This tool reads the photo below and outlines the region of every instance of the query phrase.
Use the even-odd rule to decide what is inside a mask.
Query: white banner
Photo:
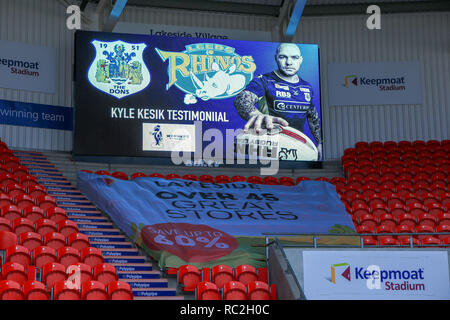
[[[0,40],[0,87],[15,89],[19,89],[49,93],[56,93],[56,50],[51,48],[31,45],[22,43]]]
[[[122,33],[141,34],[164,36],[197,38],[218,39],[246,40],[251,41],[271,41],[271,33],[272,32],[228,29],[208,28],[198,27],[178,26],[151,24],[118,22],[112,32]]]
[[[174,151],[195,152],[195,125],[177,124],[151,123],[143,123],[143,151]]]
[[[328,71],[329,105],[343,106],[350,105],[369,105],[422,104],[420,68],[419,62],[394,62],[392,63],[360,63],[328,64]]]
[[[381,299],[396,300],[416,300],[434,299],[445,300],[450,299],[450,293],[448,259],[448,251],[303,251],[304,291],[307,299],[320,300],[343,300],[347,299],[362,300],[377,300]]]

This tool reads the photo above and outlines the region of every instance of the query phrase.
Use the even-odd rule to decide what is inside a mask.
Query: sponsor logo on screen
[[[197,103],[198,99],[205,101],[212,99],[224,99],[237,95],[253,78],[253,74],[256,69],[256,65],[252,56],[246,55],[241,56],[235,52],[235,48],[225,45],[209,43],[198,43],[185,46],[186,50],[182,52],[174,52],[164,51],[158,48],[154,48],[164,62],[168,59],[168,82],[166,85],[166,91],[174,85],[179,89],[185,93],[184,104],[193,104]]]
[[[195,126],[193,125],[172,124],[162,123],[143,123],[143,151],[176,151],[195,152]]]
[[[136,93],[146,88],[150,82],[150,73],[143,60],[143,52],[148,45],[141,43],[137,44],[129,43],[120,40],[111,42],[95,40],[91,42],[96,51],[96,55],[88,71],[88,79],[91,84],[99,90],[111,95],[119,99]]]

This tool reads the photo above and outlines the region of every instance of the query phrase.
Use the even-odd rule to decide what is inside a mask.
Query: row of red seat
[[[111,282],[107,285],[99,281],[89,281],[85,282],[78,288],[74,286],[71,282],[63,280],[56,282],[53,286],[50,291],[47,290],[46,285],[41,282],[34,280],[29,280],[21,284],[12,280],[2,280],[0,283],[0,300],[133,300],[131,289],[128,283],[121,281],[115,281]]]
[[[292,186],[297,184],[302,181],[308,180],[323,181],[329,182],[331,180],[326,177],[319,177],[314,179],[302,176],[295,179],[287,176],[277,178],[272,176],[261,177],[259,176],[252,176],[246,177],[239,175],[230,176],[224,175],[220,175],[214,176],[206,174],[198,176],[191,174],[180,175],[178,174],[169,174],[165,175],[157,173],[146,174],[142,172],[138,172],[131,174],[130,179],[133,180],[140,177],[153,177],[162,178],[168,180],[175,179],[179,179],[204,182],[209,183],[221,183],[244,182],[252,183],[256,184],[277,185]],[[94,172],[90,170],[81,170],[81,171],[95,174],[112,176],[118,179],[129,180],[128,174],[118,171],[111,173],[105,170],[99,170]]]
[[[251,282],[246,285],[238,281],[230,281],[226,283],[220,288],[214,283],[206,281],[199,282],[195,289],[195,296],[197,300],[276,300],[276,289],[275,285],[269,286],[266,282],[257,281]]]
[[[183,291],[194,291],[198,283],[202,281],[213,282],[220,288],[226,283],[232,281],[237,281],[246,285],[251,282],[256,281],[267,282],[267,268],[257,268],[246,264],[240,265],[235,268],[226,265],[220,264],[210,268],[205,267],[200,270],[195,265],[182,265],[177,270],[177,282]]]
[[[382,148],[388,150],[396,148],[402,149],[414,147],[413,148],[427,147],[427,149],[442,146],[446,146],[450,145],[450,140],[444,140],[440,141],[436,140],[430,140],[426,141],[422,140],[418,140],[410,141],[404,140],[397,142],[389,140],[384,142],[378,141],[373,141],[369,142],[365,141],[359,141],[355,143],[355,149],[361,150],[368,149],[373,149]]]

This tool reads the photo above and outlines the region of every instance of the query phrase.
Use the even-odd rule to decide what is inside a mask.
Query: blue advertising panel
[[[218,159],[236,158],[236,154],[229,153],[230,148],[241,142],[259,147],[263,144],[260,140],[281,139],[271,143],[277,153],[273,157],[289,161],[321,161],[321,125],[319,63],[318,45],[309,44],[284,44],[267,42],[202,39],[77,31],[75,39],[76,44],[75,61],[75,121],[74,152],[76,156],[149,157],[171,157],[172,152],[199,153],[206,158],[204,150],[216,149],[208,154]],[[269,129],[264,137],[256,139],[258,127]],[[247,124],[248,133],[242,131]]]

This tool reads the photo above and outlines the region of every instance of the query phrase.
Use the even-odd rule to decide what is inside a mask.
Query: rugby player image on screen
[[[316,150],[310,150],[318,153],[316,159],[305,159],[301,157],[295,160],[322,160],[322,141],[320,119],[319,115],[312,101],[314,93],[311,85],[298,75],[303,59],[300,49],[295,43],[282,43],[276,48],[275,59],[278,69],[268,73],[257,76],[235,98],[234,105],[240,117],[247,122],[244,128],[244,132],[251,130],[257,134],[261,133],[262,129],[267,129],[269,132],[274,129],[283,128],[292,132],[291,136],[302,136],[297,141],[308,141],[304,145]],[[307,121],[311,132],[316,142],[316,146],[304,133],[305,120]]]

